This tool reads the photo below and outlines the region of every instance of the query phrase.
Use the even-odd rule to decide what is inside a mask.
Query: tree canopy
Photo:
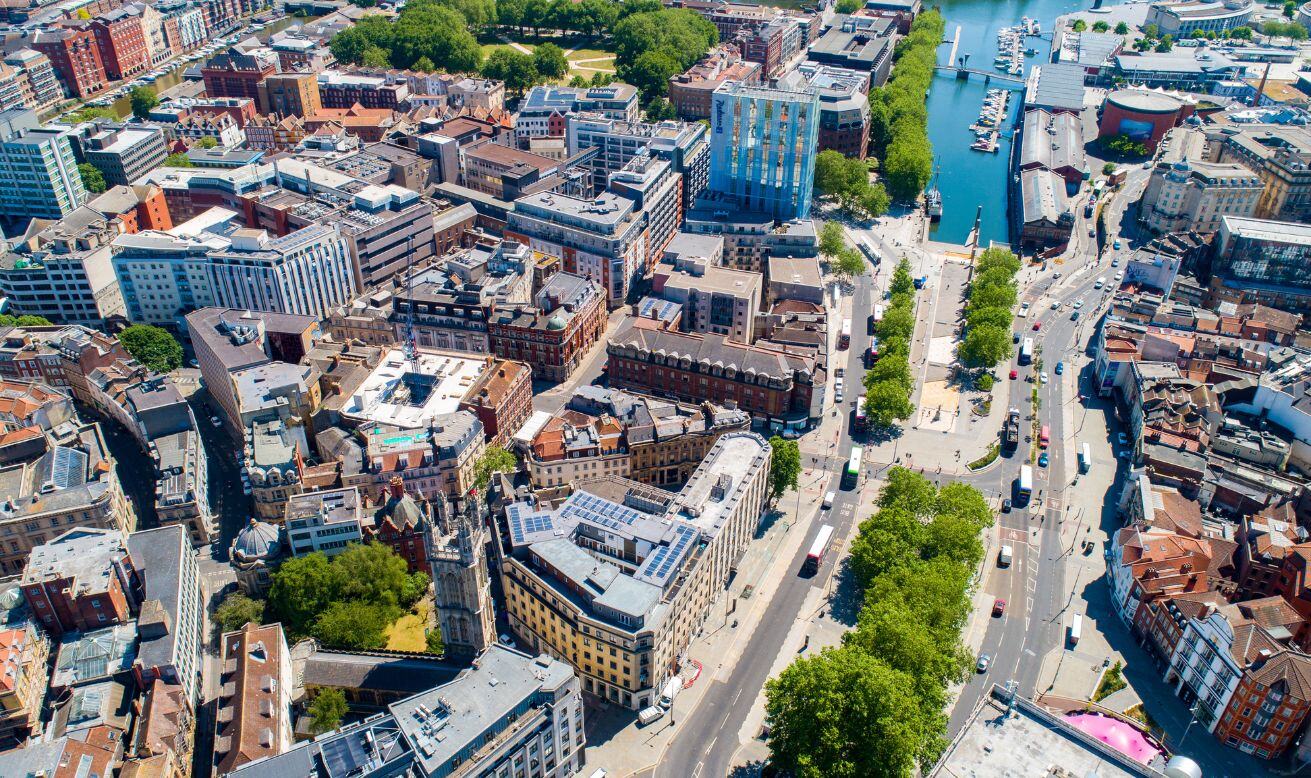
[[[873,218],[885,214],[890,204],[890,199],[882,183],[871,184],[869,180],[869,167],[864,160],[847,157],[835,150],[829,149],[821,152],[816,156],[814,186],[819,195],[835,198],[844,211],[854,216],[865,218]]]
[[[617,74],[621,80],[638,88],[647,101],[666,94],[670,77],[688,68],[704,56],[719,41],[718,32],[714,25],[691,9],[660,9],[633,13],[623,17],[613,27],[612,36],[615,47]]]
[[[480,492],[485,492],[493,475],[497,473],[514,473],[518,468],[518,460],[514,454],[499,446],[488,446],[476,462],[474,470],[475,484]]]
[[[165,167],[195,167],[186,153],[180,152],[168,155],[165,159],[163,165]]]
[[[224,633],[239,630],[248,623],[262,624],[265,605],[264,601],[253,599],[240,592],[234,592],[226,597],[215,611],[213,620],[219,631]]]
[[[131,113],[136,117],[144,120],[152,109],[158,105],[159,101],[155,92],[151,87],[140,86],[132,89],[130,96]]]
[[[464,10],[473,13],[490,8],[494,17],[496,5],[490,0],[411,0],[394,20],[381,16],[366,16],[351,27],[334,36],[329,46],[333,54],[339,61],[349,64],[365,64],[366,56],[376,64],[377,54],[370,52],[375,49],[385,53],[389,65],[399,68],[411,68],[423,59],[429,67],[454,72],[478,71],[482,59],[481,49],[469,28],[479,26],[464,16]]]
[[[136,324],[128,327],[119,334],[119,341],[128,352],[138,361],[156,373],[167,373],[181,366],[183,355],[182,346],[173,335],[163,328],[151,325]]]
[[[537,71],[544,79],[562,79],[569,69],[569,63],[563,50],[557,44],[547,42],[539,45],[535,48],[532,56]]]
[[[340,689],[330,688],[324,688],[319,690],[308,707],[308,712],[311,717],[310,731],[316,735],[335,729],[341,724],[342,719],[348,711],[348,706],[344,694]]]
[[[932,175],[933,161],[932,145],[927,134],[927,95],[936,63],[936,51],[943,37],[944,21],[938,10],[927,10],[915,18],[909,34],[898,43],[894,52],[895,62],[891,77],[885,87],[870,91],[871,117],[870,152],[880,160],[884,186],[892,200],[913,200],[921,193]]]
[[[497,49],[490,54],[482,66],[481,72],[485,77],[503,81],[508,91],[515,94],[521,94],[542,80],[533,55],[525,54],[509,49]]]
[[[102,172],[94,165],[90,163],[80,163],[77,167],[78,172],[84,187],[89,193],[94,194],[103,193],[107,188],[107,183]]]
[[[409,574],[404,560],[384,543],[352,544],[332,558],[318,552],[285,561],[274,574],[268,602],[270,617],[276,617],[294,637],[311,636],[328,646],[362,650],[378,649],[385,645],[384,629],[427,590],[428,578],[424,573]]]
[[[972,487],[955,482],[939,489],[921,475],[896,466],[888,471],[875,514],[861,523],[848,560],[865,600],[854,629],[844,636],[843,645],[796,661],[766,686],[766,712],[770,727],[769,744],[775,766],[799,776],[904,776],[921,771],[934,762],[945,746],[947,687],[966,675],[971,657],[959,638],[971,605],[968,595],[972,571],[984,554],[978,534],[992,523],[992,513],[982,495]]]
[[[772,436],[769,441],[772,451],[770,475],[771,493],[776,500],[789,489],[797,489],[801,467],[801,459],[798,441],[785,439],[779,436]]]
[[[976,259],[975,270],[968,294],[966,309],[967,330],[957,355],[961,362],[972,367],[990,368],[1009,358],[1013,351],[1010,329],[1012,318],[1012,309],[1018,298],[1018,289],[1015,278],[1021,266],[1018,258],[1009,249],[994,247],[986,250]]]
[[[888,428],[914,414],[915,407],[910,398],[914,386],[909,364],[909,342],[914,333],[915,323],[915,305],[914,288],[907,260],[902,258],[894,270],[890,285],[890,296],[882,318],[876,326],[876,335],[880,344],[878,361],[864,374],[865,400],[864,408],[870,424],[877,428]]]

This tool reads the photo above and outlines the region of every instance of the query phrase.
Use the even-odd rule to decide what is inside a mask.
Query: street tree
[[[860,252],[847,246],[839,252],[832,266],[833,273],[841,279],[847,280],[863,274],[867,268],[866,262]]]
[[[357,600],[333,601],[314,621],[312,635],[325,646],[335,648],[359,651],[376,650],[386,646],[385,631],[389,624],[400,615],[397,609],[372,604]]]
[[[913,294],[914,290],[914,283],[910,273],[910,267],[908,261],[903,257],[898,263],[894,270],[889,289],[892,295],[905,294]]]
[[[537,46],[533,53],[533,59],[538,73],[546,79],[553,80],[562,78],[569,71],[569,63],[563,49],[553,43],[544,43]]]
[[[798,660],[766,684],[766,716],[770,728],[769,741],[773,765],[800,778],[878,778],[913,774],[936,721],[926,721],[912,691],[912,679],[862,650],[829,647],[816,656]]]
[[[886,381],[873,384],[867,388],[865,409],[868,418],[874,426],[884,428],[891,427],[898,421],[908,419],[915,409],[903,387],[894,382]]]
[[[994,324],[985,324],[971,328],[958,349],[958,356],[963,363],[972,367],[992,367],[1007,359],[1012,354],[1013,344],[1009,331]]]
[[[999,247],[991,247],[980,254],[975,263],[978,272],[982,272],[999,267],[1008,269],[1012,276],[1018,273],[1021,268],[1020,259],[1008,249]]]
[[[264,601],[253,599],[240,592],[234,592],[226,596],[214,613],[213,621],[219,631],[224,633],[239,630],[248,623],[262,624],[265,605]]]
[[[313,734],[318,735],[335,729],[340,725],[343,718],[348,711],[348,706],[344,694],[340,689],[330,688],[321,688],[308,707],[311,720],[310,730]]]
[[[137,118],[145,120],[152,109],[158,105],[159,101],[155,92],[151,87],[140,86],[132,89],[130,96],[131,113]]]
[[[820,229],[819,240],[819,250],[822,256],[835,258],[847,245],[844,229],[840,223],[835,221],[825,221]]]
[[[509,92],[516,94],[521,94],[541,81],[541,77],[537,69],[533,55],[520,53],[511,49],[497,49],[490,54],[482,65],[481,72],[484,77],[502,81]]]
[[[916,514],[898,507],[881,508],[860,524],[858,534],[852,543],[849,559],[849,566],[858,584],[863,588],[876,578],[917,555],[920,543],[919,536],[923,531],[923,523]]]
[[[884,485],[878,497],[878,506],[883,509],[900,509],[918,517],[926,517],[932,515],[935,510],[937,497],[934,485],[922,475],[904,467],[893,467],[886,473]]]
[[[175,337],[165,329],[151,325],[136,324],[128,327],[119,334],[119,341],[128,352],[139,362],[156,373],[167,373],[181,366],[183,355],[182,347]]]
[[[1109,24],[1103,20],[1099,20],[1093,24],[1092,28],[1094,32],[1102,33],[1107,32],[1109,28]]]
[[[499,446],[488,446],[475,464],[474,472],[475,476],[475,484],[481,493],[485,493],[493,475],[497,473],[504,473],[511,474],[518,470],[518,460],[514,454]]]
[[[1077,19],[1073,22],[1072,29],[1075,33],[1086,31],[1088,26],[1086,21],[1082,19]]]
[[[1119,21],[1114,28],[1114,32],[1119,35],[1124,35],[1129,33],[1130,29],[1128,24],[1123,21]]]
[[[789,489],[797,489],[801,467],[801,457],[797,441],[785,439],[779,436],[772,436],[769,441],[772,451],[770,474],[771,495],[774,499],[778,499]]]

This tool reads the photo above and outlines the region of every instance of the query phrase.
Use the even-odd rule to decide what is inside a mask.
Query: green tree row
[[[821,254],[829,259],[831,272],[840,279],[845,281],[864,273],[867,267],[866,262],[859,251],[849,245],[846,239],[845,233],[840,223],[829,220],[821,226],[819,238],[819,249]]]
[[[915,329],[915,292],[908,261],[903,257],[895,268],[890,284],[890,295],[881,320],[875,327],[879,345],[879,358],[864,374],[865,410],[870,425],[885,429],[899,421],[907,419],[914,413],[914,406],[910,399],[914,386],[909,360],[910,343]]]
[[[879,496],[877,512],[861,524],[848,561],[862,592],[863,604],[855,629],[845,635],[841,646],[795,662],[766,685],[770,748],[774,765],[800,778],[846,778],[912,775],[931,766],[945,747],[947,687],[967,675],[971,656],[959,638],[971,606],[968,594],[972,574],[985,552],[978,535],[994,521],[991,509],[976,488],[954,482],[939,489],[921,475],[894,466]]]
[[[992,368],[1011,356],[1013,349],[1011,330],[1014,306],[1018,298],[1018,288],[1015,278],[1021,267],[1019,259],[1008,249],[995,247],[986,250],[977,257],[974,274],[969,290],[965,316],[966,334],[958,349],[958,357],[963,364],[972,367]]]
[[[646,104],[666,95],[670,78],[692,66],[720,41],[716,27],[693,10],[659,8],[657,3],[658,10],[644,10],[625,15],[615,24],[612,34],[616,55],[616,67],[619,80],[639,88]]]
[[[871,117],[870,152],[880,160],[884,186],[894,200],[913,200],[924,190],[932,174],[933,154],[927,131],[927,96],[936,64],[936,51],[943,38],[944,21],[939,11],[929,10],[920,14],[913,23],[909,34],[897,43],[894,55],[895,61],[891,77],[885,87],[873,91],[870,96]]]

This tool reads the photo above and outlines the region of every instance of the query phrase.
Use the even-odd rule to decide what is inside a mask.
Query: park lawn
[[[426,597],[418,603],[414,612],[407,613],[387,628],[385,635],[387,641],[385,650],[421,653],[427,651],[426,629],[429,624],[431,605]]]
[[[519,51],[508,44],[502,43],[492,43],[490,44],[482,44],[481,48],[484,59],[485,59],[495,51],[503,49],[514,51]],[[530,44],[526,46],[531,50],[533,48]]]

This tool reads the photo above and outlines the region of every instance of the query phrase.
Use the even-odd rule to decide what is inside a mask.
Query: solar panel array
[[[554,526],[551,512],[538,511],[525,504],[514,504],[506,507],[506,514],[512,541],[515,545],[525,543],[528,535],[551,530]]]
[[[678,568],[698,534],[694,528],[683,525],[674,525],[676,536],[671,544],[658,547],[648,558],[636,574],[636,578],[657,584],[663,583]]]
[[[560,508],[580,519],[616,530],[622,530],[645,516],[645,514],[623,505],[580,491],[572,494]]]

